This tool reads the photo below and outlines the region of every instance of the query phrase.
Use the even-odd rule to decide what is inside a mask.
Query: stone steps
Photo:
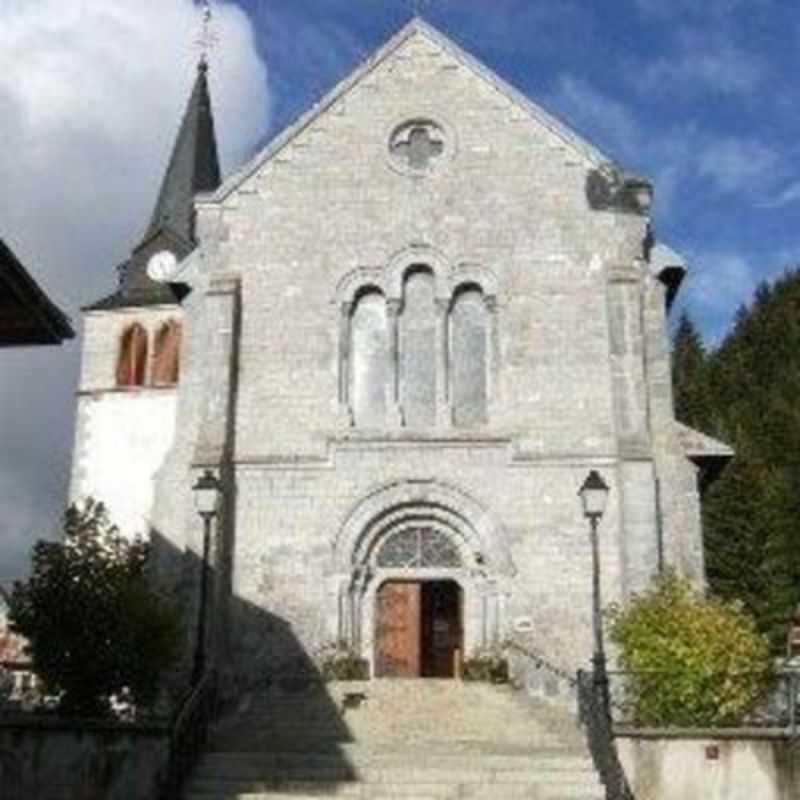
[[[587,753],[583,736],[569,715],[561,709],[534,702],[509,688],[447,681],[376,681],[360,683],[313,685],[287,692],[276,686],[246,699],[236,714],[216,726],[209,749],[193,773],[183,796],[187,800],[303,800],[339,797],[345,800],[570,800],[601,800],[604,794]]]

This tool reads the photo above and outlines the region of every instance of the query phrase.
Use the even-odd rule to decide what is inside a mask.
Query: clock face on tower
[[[164,250],[156,253],[149,259],[147,266],[147,273],[151,280],[158,282],[169,282],[176,272],[178,264],[176,257],[171,251]]]

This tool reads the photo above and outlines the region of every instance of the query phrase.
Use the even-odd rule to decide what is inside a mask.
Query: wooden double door
[[[458,675],[463,649],[463,601],[461,588],[453,581],[388,581],[381,586],[377,595],[376,622],[376,677],[416,677],[449,678]]]

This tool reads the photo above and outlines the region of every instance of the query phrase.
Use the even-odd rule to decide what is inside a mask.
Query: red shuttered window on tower
[[[178,382],[180,371],[180,355],[182,331],[180,322],[172,320],[163,325],[156,336],[153,362],[152,379],[153,385],[160,386],[174,385]]]
[[[119,355],[116,374],[117,386],[122,387],[130,387],[143,386],[145,382],[148,350],[147,334],[144,328],[138,323],[130,326],[125,330],[121,338]]]

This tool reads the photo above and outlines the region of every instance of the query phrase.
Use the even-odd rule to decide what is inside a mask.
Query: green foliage
[[[490,648],[476,650],[462,665],[462,678],[466,681],[472,681],[487,682],[497,684],[504,684],[509,682],[509,666],[506,658],[502,651]]]
[[[150,588],[145,569],[149,549],[140,539],[129,543],[110,522],[103,504],[88,500],[83,507],[69,506],[64,517],[64,538],[62,542],[39,541],[34,547],[30,580],[15,584],[10,605],[10,618],[13,630],[27,638],[34,668],[51,693],[60,695],[62,713],[85,716],[109,714],[111,696],[125,694],[140,708],[152,704],[157,696],[159,674],[177,660],[182,637],[179,616],[171,606]]]
[[[369,679],[369,670],[367,661],[356,654],[343,641],[322,648],[318,655],[317,660],[320,672],[324,681],[344,681],[365,680]]]
[[[676,419],[702,432],[709,432],[713,426],[714,407],[709,378],[709,367],[708,360],[701,336],[689,316],[684,312],[680,318],[673,342],[672,366],[673,370],[673,387]]]
[[[763,699],[771,684],[773,667],[768,641],[757,630],[755,623],[737,604],[704,597],[696,592],[687,581],[668,573],[655,581],[649,590],[632,598],[625,607],[612,606],[609,611],[611,639],[619,646],[621,668],[628,673],[626,686],[637,724],[648,726],[711,726],[736,724]]]
[[[747,611],[754,616],[760,630],[768,635],[775,653],[784,651],[789,620],[800,601],[800,454],[800,274],[798,269],[788,271],[771,285],[761,284],[750,304],[739,309],[734,325],[714,352],[705,353],[689,318],[683,319],[676,333],[673,358],[676,414],[683,422],[729,443],[736,452],[735,458],[704,498],[703,513],[707,573],[712,591],[724,599],[741,601]]]

